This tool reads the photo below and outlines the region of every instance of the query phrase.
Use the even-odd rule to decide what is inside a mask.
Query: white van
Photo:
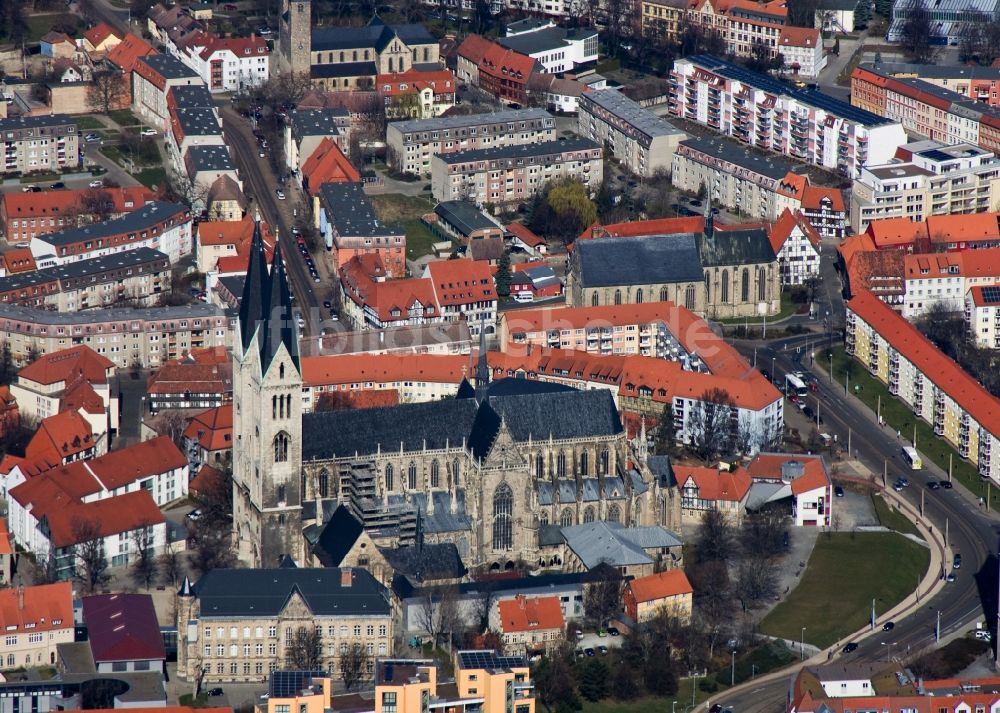
[[[911,470],[919,470],[923,468],[922,459],[914,448],[910,447],[902,447],[902,457],[908,464]]]

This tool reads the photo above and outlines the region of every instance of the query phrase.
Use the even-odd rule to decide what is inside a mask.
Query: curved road
[[[976,498],[957,483],[952,490],[927,490],[927,481],[945,478],[931,463],[924,471],[907,470],[900,457],[902,443],[886,429],[879,428],[872,413],[857,401],[845,396],[843,384],[832,384],[828,375],[817,372],[818,392],[825,424],[824,431],[837,434],[841,444],[846,444],[850,428],[852,451],[874,472],[879,473],[886,462],[888,484],[904,473],[912,483],[901,495],[916,508],[920,507],[921,491],[926,491],[924,503],[927,517],[942,532],[947,519],[949,543],[953,551],[962,554],[962,568],[956,571],[957,581],[944,587],[940,593],[923,603],[919,611],[898,622],[890,633],[881,631],[859,642],[857,651],[836,658],[849,663],[886,661],[891,653],[892,659],[900,659],[934,645],[938,613],[940,612],[941,636],[963,631],[985,615],[995,632],[996,615],[997,569],[994,554],[1000,526],[994,516],[981,511]],[[714,701],[742,713],[776,713],[785,707],[791,677],[782,677],[728,696],[724,694]],[[817,335],[804,336],[779,340],[769,345],[756,344],[757,362],[763,367],[774,357],[772,377],[799,370],[810,373],[809,367],[799,362],[799,356],[806,357],[806,345],[818,343]],[[736,345],[744,354],[752,355],[755,347],[751,342]],[[838,586],[851,586],[848,580]]]

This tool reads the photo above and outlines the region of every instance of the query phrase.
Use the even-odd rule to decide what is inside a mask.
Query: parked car
[[[953,569],[960,569],[962,561],[962,557],[960,553],[955,553],[953,560]]]
[[[94,188],[100,188],[104,185],[102,180],[98,179],[94,180],[89,183],[89,187]]]
[[[65,183],[61,181],[57,181],[49,185],[50,189],[61,189],[65,188]]]
[[[328,309],[328,310],[332,308],[332,303],[328,300],[323,302],[323,304],[324,308]]]
[[[140,135],[144,137],[156,136],[157,134],[156,130],[147,127],[141,130]]]
[[[858,644],[854,642],[850,642],[843,647],[842,652],[846,654],[858,650]]]
[[[588,647],[584,649],[584,652],[587,657],[592,657],[596,655],[594,649],[592,648]]]
[[[949,572],[946,577],[946,581],[950,583],[952,583],[956,581],[956,576],[953,572]]]
[[[887,632],[893,630],[895,625],[894,622],[890,621],[886,622],[883,626],[883,631]]]
[[[990,642],[992,638],[991,631],[987,629],[978,629],[973,632],[974,639],[983,641]]]
[[[91,132],[86,134],[84,138],[86,142],[92,142],[99,141],[101,137],[99,134]]]
[[[211,697],[215,697],[224,695],[223,689],[219,687],[215,687],[208,690],[208,695]]]
[[[285,193],[280,189],[276,189],[276,195],[279,200],[285,200]]]
[[[609,627],[608,628],[608,634],[613,637],[615,637],[620,636],[620,632],[618,628],[613,626]]]
[[[944,489],[951,489],[954,487],[953,486],[952,482],[943,480],[939,482],[940,487]]]
[[[601,645],[597,647],[600,654],[605,655],[608,653],[608,647],[604,645]]]
[[[186,517],[192,521],[198,521],[202,514],[200,509],[195,509],[188,513]]]
[[[837,485],[836,487],[835,485],[834,492],[836,497],[844,497],[844,490],[842,486]]]
[[[927,486],[931,491],[940,489],[940,483],[936,481],[930,481]]]

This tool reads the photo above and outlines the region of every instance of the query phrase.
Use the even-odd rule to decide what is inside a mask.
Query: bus
[[[807,396],[809,392],[807,385],[801,378],[792,373],[786,374],[786,394],[790,396],[794,395],[800,398]]]
[[[917,451],[911,447],[902,447],[902,456],[909,466],[911,470],[919,470],[923,468],[922,460]]]

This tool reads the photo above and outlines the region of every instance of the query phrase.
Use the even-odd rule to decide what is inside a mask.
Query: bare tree
[[[340,674],[346,690],[352,690],[365,680],[367,675],[367,668],[371,658],[367,652],[363,644],[355,642],[349,646],[347,652],[340,655]]]
[[[897,5],[907,4],[902,6],[904,19],[901,29],[900,44],[913,61],[919,63],[927,63],[931,61],[935,53],[931,43],[932,37],[932,24],[931,15],[924,0],[901,0]]]
[[[732,526],[724,514],[717,509],[713,508],[704,512],[697,534],[697,554],[699,562],[706,562],[715,561],[728,562],[733,558],[735,540]]]
[[[733,431],[732,417],[735,406],[733,399],[727,391],[717,388],[711,388],[703,393],[692,410],[688,430],[691,447],[697,456],[703,460],[710,460],[719,455],[731,453],[736,440]]]
[[[132,577],[137,586],[148,588],[156,573],[156,563],[154,555],[154,547],[153,532],[150,523],[144,522],[129,534],[134,554],[132,564]]]
[[[96,112],[106,114],[120,107],[126,100],[128,96],[128,86],[122,73],[116,70],[104,70],[106,71],[95,72],[86,93],[87,102],[90,108]]]
[[[105,555],[100,525],[97,521],[80,517],[75,517],[70,525],[75,543],[74,550],[78,564],[77,576],[90,594],[102,588],[109,582],[108,563]]]
[[[177,551],[175,543],[168,542],[164,550],[158,558],[158,566],[161,580],[165,585],[176,586],[180,577],[181,567],[180,557]]]
[[[168,435],[173,442],[180,448],[183,446],[183,434],[187,426],[188,420],[181,411],[173,409],[165,409],[159,413],[158,420],[162,427],[162,431],[164,435]]]
[[[317,626],[300,626],[294,634],[285,651],[285,666],[291,670],[308,671],[316,671],[321,669],[323,648],[321,629]]]
[[[612,616],[620,610],[624,582],[620,572],[605,562],[600,563],[600,577],[588,583],[584,593],[584,610],[587,618],[593,626],[600,628],[606,627]]]
[[[740,542],[744,556],[771,557],[780,553],[783,548],[784,539],[789,523],[789,517],[785,509],[775,504],[770,504],[762,507],[756,511],[748,514],[744,520],[740,532]]]
[[[741,604],[742,610],[746,612],[763,601],[774,597],[778,590],[778,580],[775,564],[770,558],[758,556],[749,556],[742,559],[738,565],[734,591]]]
[[[433,644],[436,648],[443,638],[448,642],[461,623],[458,608],[458,590],[451,586],[434,586],[426,589],[421,598],[421,603],[417,611],[416,620],[419,626],[426,631],[431,638]]]

